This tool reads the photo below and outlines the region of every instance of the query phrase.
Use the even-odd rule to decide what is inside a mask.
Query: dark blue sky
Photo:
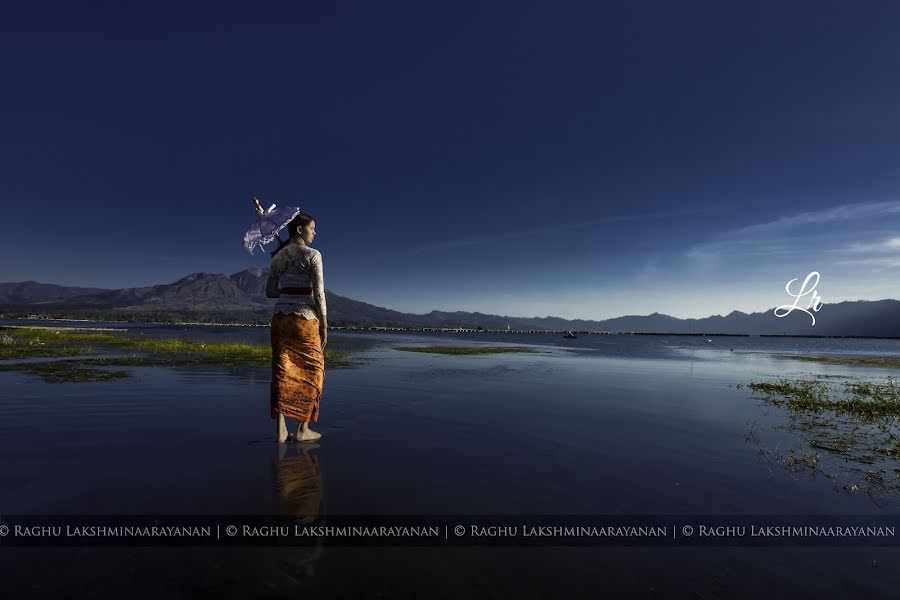
[[[315,216],[329,291],[403,311],[472,310],[507,315],[600,318],[657,311],[683,317],[768,309],[788,301],[786,281],[819,270],[822,300],[900,298],[900,5],[890,2],[754,2],[661,2],[213,3],[26,3],[0,8],[0,194],[4,213],[0,281],[34,280],[71,285],[119,287],[168,283],[194,271],[229,273],[269,263],[265,254],[248,255],[240,236],[254,218],[250,196],[256,194],[265,204],[296,205]]]

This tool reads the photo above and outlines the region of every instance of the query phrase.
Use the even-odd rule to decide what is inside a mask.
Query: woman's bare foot
[[[279,443],[285,443],[288,438],[288,433],[284,419],[283,415],[279,414],[276,425],[276,438]]]
[[[300,442],[318,440],[321,436],[321,434],[310,429],[300,430],[294,435],[293,442]]]
[[[293,437],[294,442],[312,441],[320,438],[322,435],[308,428],[309,421],[305,421],[300,423]]]

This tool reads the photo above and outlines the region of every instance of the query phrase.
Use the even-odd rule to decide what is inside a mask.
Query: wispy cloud
[[[891,215],[900,215],[900,201],[887,201],[866,203],[848,204],[817,211],[811,211],[783,217],[766,223],[751,225],[737,230],[733,234],[751,234],[775,232],[795,227],[839,221],[866,219]]]
[[[767,238],[769,239],[728,239],[704,243],[693,246],[686,253],[688,257],[699,258],[714,255],[721,256],[739,253],[743,256],[772,257],[791,255],[797,251],[796,247],[782,239]]]
[[[784,216],[771,221],[755,224],[724,232],[713,239],[690,247],[685,253],[686,257],[706,265],[717,262],[716,258],[728,257],[732,259],[736,256],[751,258],[787,258],[793,256],[807,256],[811,252],[829,252],[842,251],[856,254],[877,251],[894,251],[900,248],[900,238],[892,238],[875,243],[852,242],[837,250],[831,247],[835,241],[844,242],[848,236],[858,237],[866,235],[856,224],[852,230],[840,226],[851,221],[875,222],[882,228],[885,217],[900,216],[900,201],[890,201],[840,205],[836,207]]]
[[[896,268],[900,267],[900,256],[896,256],[892,257],[877,257],[861,259],[852,259],[836,261],[834,265],[851,266],[860,266],[882,268]]]
[[[612,223],[674,217],[708,212],[724,208],[720,205],[713,207],[701,208],[672,211],[661,211],[609,217],[566,223],[559,223],[521,230],[509,232],[487,234],[452,240],[434,242],[422,245],[414,249],[413,253],[422,253],[494,243],[506,240],[541,235],[541,236],[551,233]]]
[[[832,254],[848,257],[835,261],[835,265],[884,269],[890,269],[900,267],[900,237],[890,237],[870,243],[853,242],[843,247],[832,250]]]
[[[894,252],[900,251],[900,237],[894,237],[873,243],[852,243],[845,247],[834,250],[843,253],[871,253]]]

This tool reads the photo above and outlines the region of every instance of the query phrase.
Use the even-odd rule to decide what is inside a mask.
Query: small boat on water
[[[573,332],[569,331],[567,331],[564,335],[563,337],[566,338],[575,338],[577,337]]]

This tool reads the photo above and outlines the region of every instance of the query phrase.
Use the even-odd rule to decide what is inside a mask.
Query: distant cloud
[[[852,259],[836,261],[834,265],[851,266],[862,266],[871,267],[892,268],[896,268],[900,267],[900,256],[896,256],[894,257],[883,257],[860,259]]]
[[[620,222],[633,221],[681,216],[708,212],[721,209],[721,205],[713,207],[690,209],[674,211],[661,211],[609,217],[566,223],[553,224],[529,229],[510,232],[482,235],[425,244],[416,248],[411,252],[418,253],[433,252],[442,250],[487,244],[510,239],[515,239],[592,226]]]
[[[887,252],[900,251],[900,237],[893,237],[879,242],[866,244],[860,243],[853,243],[843,248],[836,250],[840,252],[857,253]]]
[[[774,221],[745,227],[734,232],[734,234],[750,234],[779,231],[793,227],[815,224],[821,224],[830,222],[854,220],[885,216],[895,214],[900,215],[900,201],[886,201],[888,202],[863,203],[843,205],[818,211],[813,211],[782,217]]]
[[[686,257],[707,266],[723,257],[761,258],[765,257],[772,258],[806,257],[813,252],[840,252],[857,253],[895,251],[900,249],[900,238],[893,238],[875,243],[846,243],[840,250],[828,246],[837,239],[842,243],[847,236],[858,236],[866,234],[858,228],[850,230],[840,225],[850,221],[865,221],[876,222],[878,227],[884,227],[883,220],[893,215],[900,216],[900,201],[889,201],[842,205],[817,211],[810,211],[781,217],[772,221],[751,225],[725,232],[712,240],[691,246],[685,253]]]
[[[892,237],[871,243],[863,243],[855,242],[831,252],[851,257],[835,261],[835,265],[850,266],[860,266],[880,268],[895,268],[900,267],[900,237]]]
[[[743,256],[757,256],[766,257],[783,256],[795,253],[797,249],[785,240],[769,238],[770,239],[727,239],[699,244],[694,246],[687,252],[687,256],[697,258],[704,257],[708,255],[721,255],[739,253]]]

